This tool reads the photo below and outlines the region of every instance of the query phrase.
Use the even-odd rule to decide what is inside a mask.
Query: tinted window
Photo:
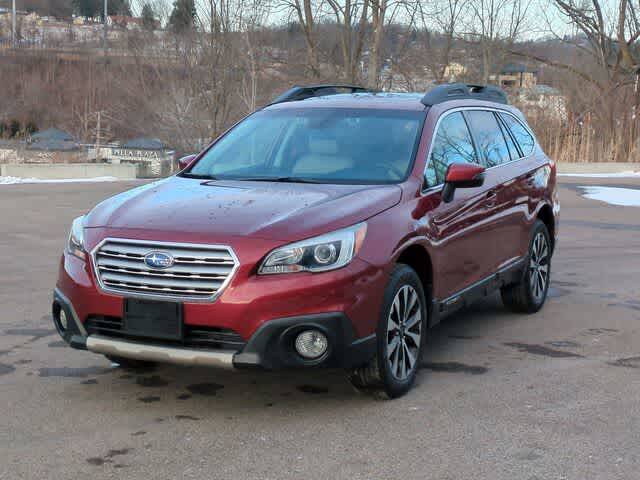
[[[460,112],[456,112],[447,116],[440,122],[433,145],[427,168],[425,171],[425,178],[428,186],[432,187],[443,183],[448,165],[455,163],[477,163],[477,159],[469,131],[463,116]]]
[[[412,165],[424,117],[424,112],[341,108],[289,109],[266,110],[253,114],[235,127],[215,144],[185,175],[210,176],[226,179],[276,179],[280,177],[295,177],[294,180],[306,180],[324,183],[398,183],[406,177]]]
[[[510,161],[509,151],[503,135],[496,118],[492,112],[488,111],[479,111],[473,110],[465,112],[470,123],[470,127],[473,132],[478,148],[481,153],[487,168],[499,165]]]
[[[522,152],[526,157],[533,152],[535,144],[535,140],[523,125],[511,115],[505,114],[501,114],[501,117],[513,135],[519,145]]]

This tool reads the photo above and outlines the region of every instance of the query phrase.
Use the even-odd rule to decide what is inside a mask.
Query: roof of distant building
[[[132,139],[124,143],[121,147],[134,149],[155,150],[163,150],[165,146],[161,140],[156,138],[139,137],[139,138]]]
[[[76,142],[72,141],[50,140],[41,140],[37,141],[34,141],[27,145],[27,150],[40,150],[63,151],[69,151],[78,150],[80,147]]]
[[[49,129],[30,135],[33,142],[49,141],[70,142],[75,142],[74,137],[68,133],[58,129],[54,128]]]
[[[530,68],[526,64],[513,63],[509,63],[502,68],[501,73],[504,74],[510,74],[523,73],[528,72],[535,73],[537,70]]]

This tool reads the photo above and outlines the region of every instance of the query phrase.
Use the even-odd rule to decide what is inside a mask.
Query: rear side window
[[[477,144],[478,149],[481,153],[487,168],[509,162],[511,159],[507,145],[501,129],[496,118],[492,112],[486,111],[472,110],[465,113],[469,121],[470,126]]]
[[[500,114],[503,121],[512,134],[519,146],[524,156],[528,156],[533,152],[535,145],[535,141],[533,137],[521,123],[512,116],[507,114]]]
[[[427,168],[425,171],[425,178],[428,186],[431,187],[444,183],[444,179],[448,166],[453,163],[477,163],[477,159],[472,140],[465,120],[463,116],[459,111],[446,116],[440,123],[437,130]]]

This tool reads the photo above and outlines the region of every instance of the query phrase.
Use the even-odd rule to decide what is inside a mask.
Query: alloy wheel
[[[540,302],[543,298],[546,292],[547,286],[549,279],[549,245],[546,237],[542,232],[538,232],[535,237],[533,242],[530,256],[529,271],[529,284],[532,295],[536,302]]]
[[[387,320],[387,341],[386,358],[393,376],[399,380],[406,380],[412,373],[418,360],[422,331],[422,307],[420,299],[415,289],[409,285],[404,285],[396,294]]]

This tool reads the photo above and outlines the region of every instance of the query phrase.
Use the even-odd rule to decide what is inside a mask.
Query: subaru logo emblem
[[[144,257],[144,261],[147,266],[154,269],[165,269],[171,267],[174,263],[174,259],[169,253],[157,252],[150,252]]]

